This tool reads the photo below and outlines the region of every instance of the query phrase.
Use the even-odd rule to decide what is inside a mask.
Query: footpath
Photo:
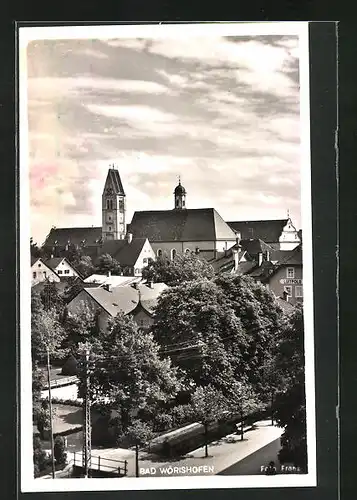
[[[251,430],[245,431],[243,441],[239,434],[231,434],[209,444],[208,449],[208,458],[205,457],[205,448],[201,447],[180,458],[168,459],[162,459],[155,455],[144,452],[139,452],[139,471],[141,477],[196,475],[216,475],[264,447],[279,438],[284,430],[272,425],[270,420],[256,422]],[[99,456],[102,470],[107,469],[105,464],[114,465],[109,460],[122,461],[127,460],[128,477],[135,477],[135,452],[131,449],[112,448],[98,449],[92,448],[92,464],[95,469]],[[82,459],[81,452],[76,452],[76,462]],[[73,453],[68,453],[68,460],[73,460]]]

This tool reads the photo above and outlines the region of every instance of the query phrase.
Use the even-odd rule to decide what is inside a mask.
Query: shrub
[[[65,441],[63,437],[58,435],[55,439],[54,446],[54,455],[56,462],[57,465],[65,465],[67,462],[67,454],[65,450]]]
[[[33,455],[34,473],[34,477],[38,477],[43,470],[45,470],[49,462],[49,459],[46,453],[42,448],[42,444],[40,439],[36,436],[33,441]]]

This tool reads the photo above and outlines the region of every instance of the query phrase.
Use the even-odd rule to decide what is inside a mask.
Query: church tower
[[[186,207],[186,192],[185,188],[181,185],[181,181],[179,176],[179,183],[176,187],[174,191],[174,209],[185,209]]]
[[[102,195],[102,241],[123,239],[125,236],[125,213],[126,209],[125,202],[125,194],[118,170],[113,166],[108,171],[108,172]]]

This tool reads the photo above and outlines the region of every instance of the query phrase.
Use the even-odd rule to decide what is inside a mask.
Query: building
[[[96,286],[98,287],[106,285],[113,287],[131,285],[135,283],[140,283],[143,279],[140,277],[133,277],[112,275],[110,272],[107,274],[93,274],[83,280],[84,287],[88,287],[90,285]]]
[[[133,238],[131,233],[128,233],[125,239],[108,241],[103,242],[100,250],[101,254],[109,254],[119,263],[124,276],[141,276],[143,268],[147,266],[150,259],[155,259],[155,254],[152,247],[147,238]]]
[[[59,282],[60,278],[57,273],[40,258],[35,258],[31,257],[31,286],[35,286],[39,283],[44,282],[47,280],[54,282]]]
[[[80,278],[80,275],[75,269],[68,261],[65,257],[54,257],[47,260],[46,259],[45,264],[51,269],[61,278]]]
[[[103,191],[102,198],[102,240],[105,241],[119,240],[124,238],[126,229],[125,214],[126,210],[125,201],[125,194],[118,170],[114,168],[110,168],[108,172]]]
[[[149,330],[153,322],[153,312],[159,296],[168,287],[163,283],[134,283],[133,285],[129,285],[113,287],[106,285],[102,287],[89,288],[85,288],[76,295],[68,305],[68,310],[70,314],[76,315],[85,308],[89,308],[93,312],[99,312],[99,327],[104,330],[107,326],[109,319],[115,317],[120,311],[126,315],[130,314],[141,329],[145,331]]]
[[[239,232],[242,240],[260,240],[277,250],[292,250],[298,246],[301,242],[299,234],[292,222],[291,218],[289,217],[285,219],[273,220],[247,221],[242,221],[226,222],[235,232]]]
[[[102,227],[84,227],[62,228],[58,228],[54,226],[51,229],[42,247],[42,248],[45,253],[54,257],[66,256],[71,249],[82,249],[84,253],[92,258],[96,258],[99,252],[102,241]]]

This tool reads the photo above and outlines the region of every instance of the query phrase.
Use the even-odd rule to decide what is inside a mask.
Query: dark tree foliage
[[[147,421],[152,420],[153,416],[163,410],[168,401],[172,400],[180,388],[175,369],[173,369],[168,358],[162,359],[159,352],[160,348],[153,338],[151,334],[139,333],[137,324],[129,317],[119,314],[111,323],[107,331],[101,332],[98,338],[92,342],[91,348],[94,358],[91,371],[91,396],[94,402],[103,402],[104,398],[110,403],[110,407],[119,411],[121,417],[118,432],[119,436],[125,434],[135,418]],[[80,371],[79,375],[82,381],[81,387],[83,387],[83,379],[84,373]]]
[[[55,437],[54,446],[54,457],[56,461],[56,465],[64,466],[67,462],[67,456],[64,437],[60,436]]]
[[[63,293],[63,300],[65,304],[69,304],[84,287],[84,282],[80,279],[76,277],[69,277],[71,278],[67,279],[67,283]]]
[[[100,311],[94,311],[84,306],[81,311],[75,315],[68,314],[67,308],[64,311],[63,319],[62,323],[65,333],[61,346],[62,349],[76,357],[79,345],[88,341],[92,341],[98,337],[100,328],[99,327],[99,317]]]
[[[168,353],[176,364],[186,371],[187,378],[192,380],[198,385],[207,385],[211,384],[224,392],[228,391],[242,360],[241,354],[245,347],[245,340],[242,333],[241,322],[229,305],[222,291],[211,281],[204,279],[185,283],[171,288],[161,294],[155,311],[152,331],[156,340],[163,346],[163,350]]]
[[[104,254],[99,257],[98,258],[95,263],[95,270],[94,268],[95,273],[102,274],[106,274],[110,272],[114,275],[120,275],[122,270],[120,265],[119,262],[114,259],[111,255],[107,254]]]
[[[166,256],[158,258],[156,261],[150,260],[148,266],[143,269],[143,278],[149,281],[166,283],[169,286],[173,286],[178,285],[184,282],[191,281],[203,278],[212,279],[214,275],[214,268],[204,259],[199,259],[196,255],[190,254],[178,255],[172,260]]]
[[[35,243],[32,237],[30,239],[30,251],[31,257],[36,258],[40,258],[42,255],[41,249],[39,247],[36,242]]]
[[[306,420],[304,343],[304,334],[303,311],[302,306],[297,306],[287,319],[282,332],[281,338],[277,347],[277,356],[275,364],[277,386],[274,403],[274,412],[277,423],[285,429],[281,440],[282,448],[279,457],[282,462],[292,462],[306,472],[307,468]]]
[[[34,476],[37,477],[48,467],[49,463],[49,458],[48,458],[46,453],[43,449],[42,446],[41,441],[38,437],[34,437],[33,442],[33,456],[34,472]]]
[[[63,310],[64,304],[64,300],[62,294],[59,290],[57,286],[56,282],[52,282],[47,279],[44,284],[44,286],[40,293],[40,297],[45,310],[49,310],[53,308],[60,314]]]

